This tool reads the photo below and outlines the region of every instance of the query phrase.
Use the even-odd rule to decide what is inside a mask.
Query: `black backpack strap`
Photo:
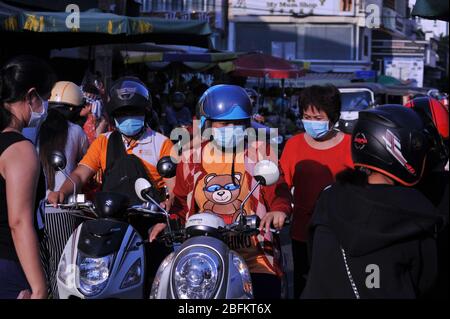
[[[110,134],[107,145],[106,164],[105,172],[109,171],[117,160],[122,157],[124,157],[127,155],[123,142],[120,132],[116,131],[114,131]]]

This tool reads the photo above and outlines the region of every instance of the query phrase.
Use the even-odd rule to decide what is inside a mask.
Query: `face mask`
[[[30,119],[28,123],[27,127],[38,127],[45,119],[47,111],[46,103],[39,97],[41,101],[42,105],[42,111],[38,113],[39,112],[34,112],[32,108],[30,102],[28,105],[30,109],[31,114]]]
[[[306,132],[309,135],[313,138],[316,139],[320,138],[327,134],[329,131],[329,121],[320,121],[304,120],[303,118],[302,122]]]
[[[128,136],[133,136],[137,134],[141,131],[144,126],[144,120],[145,116],[141,115],[143,116],[128,116],[120,117],[115,119],[115,123],[117,128],[123,135]]]
[[[217,128],[213,128],[213,134],[215,143],[220,147],[226,149],[231,149],[236,146],[241,144],[244,140],[245,136],[245,127],[242,125],[231,126],[233,127],[228,126]]]

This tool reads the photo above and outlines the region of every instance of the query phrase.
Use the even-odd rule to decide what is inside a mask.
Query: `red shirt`
[[[315,204],[322,190],[327,186],[334,182],[336,174],[345,169],[353,166],[351,155],[351,136],[346,134],[341,142],[337,145],[328,149],[320,150],[311,147],[305,140],[305,132],[291,138],[287,142],[281,157],[280,163],[285,175],[285,179],[290,189],[294,186],[294,200],[293,223],[291,230],[291,235],[294,240],[306,242],[308,238],[308,228]]]
[[[89,142],[89,144],[92,144],[95,139],[97,138],[96,127],[96,120],[93,114],[91,112],[87,117],[87,119],[83,127],[83,129],[88,138]]]

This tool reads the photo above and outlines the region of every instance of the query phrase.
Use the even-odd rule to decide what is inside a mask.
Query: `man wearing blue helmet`
[[[251,102],[244,88],[233,85],[216,85],[207,90],[200,99],[196,118],[200,119],[204,139],[199,148],[201,161],[195,161],[193,155],[177,166],[177,181],[174,190],[174,201],[171,211],[174,217],[186,220],[190,215],[200,212],[213,213],[223,218],[226,223],[233,223],[239,215],[240,205],[256,181],[253,177],[254,166],[261,157],[251,158],[259,142],[251,142],[246,138],[252,114]],[[261,232],[257,235],[236,238],[232,235],[228,239],[229,247],[239,252],[247,262],[252,278],[255,298],[279,298],[281,293],[281,284],[282,268],[279,260],[280,252],[278,238],[270,233],[269,229],[271,224],[278,229],[282,227],[286,218],[291,213],[290,194],[282,174],[277,183],[271,186],[262,186],[243,207],[248,215],[257,214],[261,219]],[[149,236],[151,242],[166,225],[161,224],[155,227]]]

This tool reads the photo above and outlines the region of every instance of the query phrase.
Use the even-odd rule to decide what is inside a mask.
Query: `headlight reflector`
[[[222,275],[222,263],[216,253],[210,249],[200,249],[196,248],[191,250],[176,261],[175,271],[173,275],[174,281],[174,289],[175,297],[181,299],[209,299],[214,298]]]
[[[83,294],[88,295],[94,295],[100,293],[104,289],[106,285],[108,280],[114,254],[111,254],[100,258],[96,258],[80,255],[78,261],[79,271],[80,289]]]

